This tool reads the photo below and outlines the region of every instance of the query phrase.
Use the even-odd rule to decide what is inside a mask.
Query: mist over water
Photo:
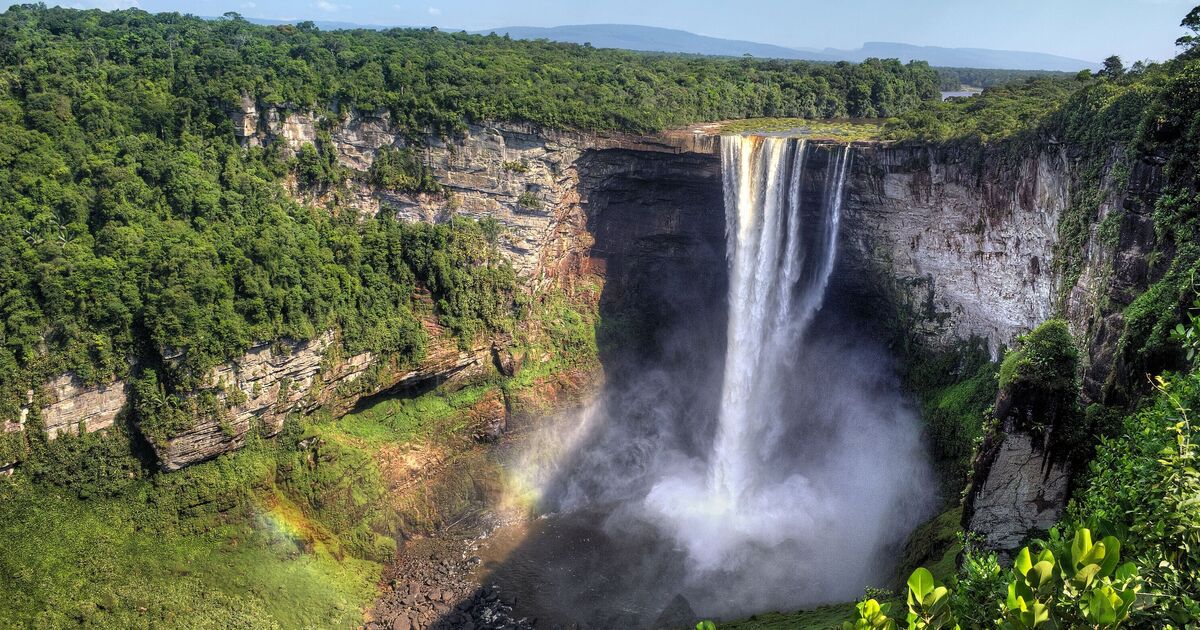
[[[697,613],[718,618],[857,598],[865,586],[887,583],[897,549],[912,528],[926,517],[934,499],[917,417],[900,390],[887,354],[821,312],[834,270],[845,180],[853,157],[850,147],[815,146],[795,138],[731,136],[721,138],[729,278],[725,348],[711,360],[694,348],[681,348],[682,361],[646,366],[633,377],[622,378],[582,414],[530,441],[516,469],[538,493],[542,507],[565,518],[583,514],[609,540],[603,558],[586,560],[592,570],[619,572],[625,586],[609,588],[597,605],[638,611],[643,625],[675,595],[683,595]],[[560,583],[557,596],[576,607],[587,607],[580,594]],[[680,343],[698,344],[695,335],[680,329]]]

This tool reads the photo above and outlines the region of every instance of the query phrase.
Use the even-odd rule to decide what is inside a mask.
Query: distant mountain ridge
[[[600,48],[619,48],[643,51],[732,56],[752,55],[756,57],[824,61],[848,61],[857,62],[870,57],[924,60],[935,66],[992,69],[1074,71],[1100,68],[1096,62],[1037,52],[970,48],[954,48],[883,42],[868,42],[858,49],[846,50],[830,48],[821,49],[791,48],[783,46],[705,36],[681,30],[637,25],[607,24],[591,24],[550,27],[507,26],[475,31],[479,34],[506,34],[517,39],[541,39],[580,44],[587,43]]]
[[[842,61],[859,62],[868,58],[897,58],[902,61],[923,60],[937,67],[1062,71],[1073,72],[1083,69],[1096,70],[1101,67],[1099,63],[1045,53],[977,48],[955,48],[886,42],[868,42],[856,49],[815,48],[789,47],[750,41],[705,36],[678,29],[626,24],[587,24],[547,27],[509,26],[473,31],[474,34],[507,34],[514,39],[539,39],[578,44],[588,43],[597,48],[615,48],[642,51],[740,57],[748,54],[755,57],[832,62]],[[419,27],[371,25],[317,20],[314,25],[324,30],[410,28]],[[251,23],[274,25],[299,22],[256,18],[247,18]]]
[[[816,51],[809,51],[762,43],[705,36],[678,29],[634,25],[606,24],[572,25],[552,27],[534,27],[512,26],[476,31],[477,34],[506,34],[515,39],[547,39],[553,41],[582,44],[587,43],[599,48],[616,48],[643,51],[728,56],[742,56],[746,54],[764,58],[799,59],[823,61],[839,61],[839,57]]]

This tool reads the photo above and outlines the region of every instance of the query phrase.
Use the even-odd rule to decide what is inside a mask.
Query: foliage
[[[518,161],[504,161],[501,167],[507,172],[522,174],[529,172],[529,166],[526,160],[523,159]]]
[[[1026,387],[1048,392],[1072,392],[1075,388],[1075,373],[1078,357],[1078,353],[1065,320],[1047,320],[1029,333],[1017,339],[1018,349],[1007,352],[999,371],[999,388],[1010,389],[1016,387]]]
[[[977,549],[970,539],[968,534],[960,534],[964,539],[961,573],[955,580],[950,604],[953,614],[961,626],[967,628],[986,628],[998,618],[1005,600],[1008,581],[1002,571],[995,553]]]
[[[370,182],[381,189],[408,192],[435,192],[441,189],[430,170],[412,146],[401,149],[385,147],[379,150],[369,170],[368,178]]]
[[[1193,303],[1192,309],[1186,314],[1187,322],[1178,324],[1171,332],[1171,339],[1181,345],[1186,350],[1186,360],[1190,362],[1195,361],[1200,350],[1200,296]]]
[[[1200,5],[1190,11],[1183,19],[1180,25],[1189,30],[1192,34],[1183,36],[1176,40],[1176,44],[1183,49],[1180,56],[1187,57],[1194,57],[1200,49]]]
[[[958,91],[965,87],[988,88],[1006,84],[1021,82],[1033,77],[1054,78],[1066,78],[1074,76],[1073,73],[1054,71],[1022,70],[938,67],[936,69],[941,81],[940,89],[946,91]]]
[[[1035,557],[1028,546],[1021,550],[1014,561],[1005,597],[998,610],[999,616],[985,620],[987,624],[1017,630],[1087,627],[1107,629],[1120,627],[1129,619],[1140,583],[1137,568],[1131,563],[1120,564],[1120,542],[1111,536],[1093,544],[1089,529],[1079,528],[1069,543],[1055,537]],[[926,568],[917,568],[908,579],[906,627],[912,629],[959,628],[961,620],[956,617],[953,592],[949,586],[939,584]],[[859,604],[857,621],[843,623],[843,630],[898,627],[884,606],[872,599]],[[990,581],[993,570],[994,559],[983,566]]]
[[[1125,553],[1134,557],[1145,570],[1146,591],[1155,594],[1151,605],[1136,612],[1135,618],[1151,626],[1174,624],[1182,627],[1200,618],[1200,538],[1200,476],[1196,471],[1196,431],[1189,414],[1200,402],[1200,375],[1192,373],[1185,375],[1168,375],[1154,380],[1156,394],[1148,406],[1126,419],[1124,429],[1118,436],[1102,439],[1090,468],[1090,475],[1070,508],[1073,516],[1125,533]]]
[[[946,586],[938,584],[928,569],[922,567],[915,570],[907,581],[908,591],[907,597],[908,611],[906,618],[909,627],[918,630],[934,630],[953,626],[953,617],[950,605],[950,591]]]
[[[1096,76],[1111,79],[1119,79],[1125,72],[1125,67],[1120,57],[1116,55],[1111,55],[1105,59],[1100,70],[1096,74]]]
[[[888,616],[892,607],[888,603],[880,604],[876,599],[868,599],[855,605],[858,618],[853,622],[843,622],[843,630],[895,630],[897,623]]]
[[[122,421],[102,432],[89,432],[82,430],[61,433],[51,441],[35,426],[27,429],[29,436],[28,450],[23,453],[23,471],[37,481],[55,486],[74,494],[81,499],[113,496],[121,493],[146,473],[136,453],[134,430]]]
[[[928,102],[889,121],[884,130],[885,137],[898,140],[913,139],[936,142],[957,141],[991,143],[1033,133],[1041,123],[1062,106],[1073,92],[1082,86],[1073,79],[1042,77],[1030,77],[1023,82],[998,85],[987,89],[979,95],[968,99],[950,99],[946,101]]]
[[[524,191],[519,196],[517,201],[518,207],[529,210],[536,210],[542,208],[542,202],[534,192],[530,191]]]

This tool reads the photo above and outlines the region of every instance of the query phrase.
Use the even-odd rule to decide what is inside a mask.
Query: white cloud
[[[439,16],[442,12],[440,8],[434,7],[429,7],[427,10],[430,15],[435,16]]]
[[[327,12],[336,12],[343,8],[343,6],[328,0],[317,0],[316,7],[321,10]]]

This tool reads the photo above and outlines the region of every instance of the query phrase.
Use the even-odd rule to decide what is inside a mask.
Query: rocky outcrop
[[[1018,549],[1032,533],[1046,531],[1057,523],[1063,512],[1068,496],[1070,475],[1067,462],[1053,460],[1048,449],[1037,443],[1035,435],[1009,427],[992,445],[994,452],[985,454],[991,461],[987,471],[970,504],[970,515],[964,520],[968,531],[980,535],[985,548],[1009,552]]]
[[[126,407],[129,393],[127,385],[123,380],[105,384],[87,384],[73,374],[68,373],[51,380],[43,390],[45,403],[40,409],[41,419],[47,435],[52,438],[62,433],[77,433],[81,429],[88,432],[105,429],[113,425],[119,415]]]

